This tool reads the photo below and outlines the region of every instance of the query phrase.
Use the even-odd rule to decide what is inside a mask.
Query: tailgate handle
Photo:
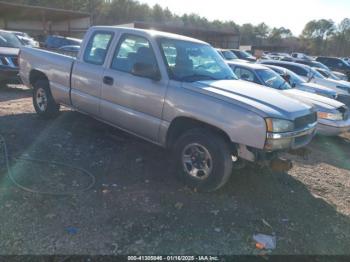
[[[103,81],[104,84],[109,85],[113,85],[114,83],[114,79],[112,77],[108,76],[104,76]]]

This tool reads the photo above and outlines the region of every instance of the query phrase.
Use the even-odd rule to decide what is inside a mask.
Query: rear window
[[[306,76],[308,75],[308,71],[305,69],[304,68],[292,65],[282,65],[282,67],[284,67],[290,70],[298,75],[302,76]]]

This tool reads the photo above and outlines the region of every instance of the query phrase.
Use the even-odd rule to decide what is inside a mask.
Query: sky
[[[316,19],[331,19],[338,24],[343,18],[350,17],[350,0],[295,0],[291,1],[285,0],[216,0],[213,1],[209,0],[138,0],[142,3],[147,3],[152,6],[157,3],[163,7],[168,7],[174,13],[181,15],[185,13],[195,13],[210,20],[218,19],[223,21],[232,20],[238,24],[251,23],[255,25],[264,22],[271,27],[284,27],[289,28],[297,37],[301,33],[306,23],[311,20]]]

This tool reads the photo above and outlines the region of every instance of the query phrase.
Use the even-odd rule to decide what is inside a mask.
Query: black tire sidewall
[[[229,178],[232,172],[232,161],[230,149],[226,142],[220,135],[207,131],[204,129],[196,129],[188,132],[179,138],[174,148],[174,154],[175,154],[179,178],[187,185],[192,188],[195,188],[200,191],[204,191],[208,192],[216,190],[225,184]],[[212,158],[213,164],[212,170],[210,174],[207,178],[202,180],[192,177],[185,172],[182,161],[182,153],[185,147],[192,143],[197,143],[205,147],[209,152]]]
[[[48,81],[44,80],[38,80],[33,86],[33,105],[37,114],[42,117],[46,118],[50,118],[55,116],[58,114],[59,110],[59,105],[55,102],[53,98],[50,90]],[[43,111],[38,107],[36,97],[37,92],[39,88],[43,89],[46,95],[47,101],[47,106],[45,111]]]

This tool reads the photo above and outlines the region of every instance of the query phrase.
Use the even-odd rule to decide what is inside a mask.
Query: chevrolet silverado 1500
[[[287,97],[272,89],[263,89],[257,85],[238,80],[222,58],[209,44],[192,38],[160,32],[116,27],[91,27],[86,34],[77,58],[70,57],[37,49],[22,47],[20,57],[20,75],[25,84],[33,87],[33,103],[37,114],[43,117],[52,117],[57,115],[61,104],[67,106],[161,146],[173,150],[180,176],[187,184],[200,190],[210,191],[221,187],[231,175],[233,166],[238,159],[268,163],[276,159],[278,152],[302,147],[308,144],[314,135],[317,122],[317,114],[312,107]]]

